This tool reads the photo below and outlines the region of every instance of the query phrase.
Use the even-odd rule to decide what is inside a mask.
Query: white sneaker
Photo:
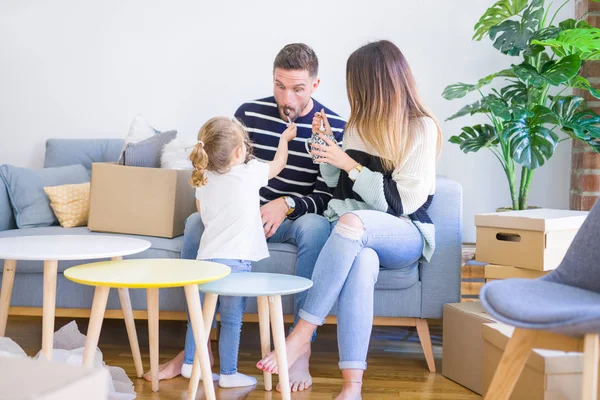
[[[238,372],[238,373],[228,375],[222,374],[219,379],[219,386],[223,388],[234,388],[239,387],[252,386],[256,385],[257,381],[254,377],[249,376],[242,374]]]
[[[189,379],[191,376],[193,368],[193,364],[188,364],[184,363],[182,366],[181,373],[182,376]],[[213,382],[214,381],[218,381],[219,379],[219,375],[214,373],[212,373]],[[202,382],[202,375],[200,372],[200,379]]]

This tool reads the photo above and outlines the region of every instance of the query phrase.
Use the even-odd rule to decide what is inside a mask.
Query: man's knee
[[[188,236],[192,235],[200,237],[204,230],[204,226],[202,222],[201,218],[198,212],[195,212],[188,217],[185,222],[184,231],[184,235]]]
[[[298,225],[296,242],[298,242],[306,240],[316,242],[325,242],[329,236],[330,232],[330,222],[323,216],[316,214],[305,214],[293,222]]]

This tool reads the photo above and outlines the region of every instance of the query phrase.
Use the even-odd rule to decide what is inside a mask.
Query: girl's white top
[[[200,203],[200,215],[205,228],[201,238],[197,259],[205,260],[214,258],[237,259],[256,261],[269,257],[267,245],[260,213],[260,206],[259,189],[268,184],[269,170],[269,164],[256,160],[252,160],[247,163],[234,166],[227,172],[223,174],[207,171],[207,184],[196,189],[196,197]]]

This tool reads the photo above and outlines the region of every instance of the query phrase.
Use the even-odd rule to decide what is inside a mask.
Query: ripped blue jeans
[[[418,262],[422,255],[423,241],[421,234],[411,220],[377,211],[362,210],[351,212],[362,221],[363,227],[359,228],[341,222],[332,224],[332,232],[317,260],[312,277],[313,285],[299,314],[301,319],[318,326],[322,325],[333,306],[338,300],[337,326],[338,330],[339,364],[340,369],[366,369],[366,360],[372,327],[374,288],[380,268],[389,269],[399,269],[418,268]]]

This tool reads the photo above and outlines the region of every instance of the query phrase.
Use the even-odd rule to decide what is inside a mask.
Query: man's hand
[[[283,198],[278,198],[267,203],[260,208],[261,213],[261,217],[264,228],[265,235],[267,239],[274,235],[277,230],[285,218],[288,210],[288,207]]]

